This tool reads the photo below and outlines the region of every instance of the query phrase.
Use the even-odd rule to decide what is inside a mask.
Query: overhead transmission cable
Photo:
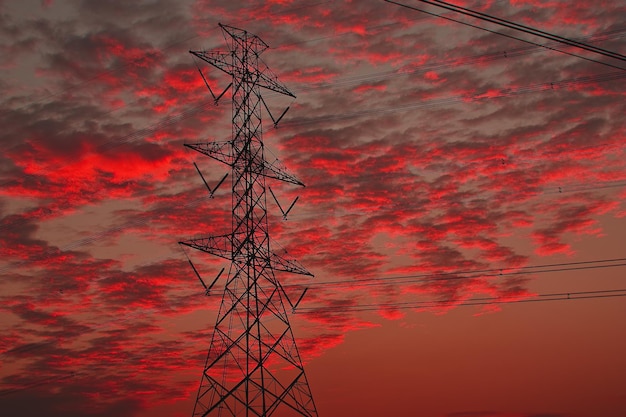
[[[626,68],[580,55],[550,46],[546,44],[543,44],[486,28],[456,19],[431,12],[407,4],[389,0],[383,1],[394,4],[402,7],[461,24],[491,33],[526,43],[571,56],[591,62],[603,65],[626,72]],[[426,0],[417,0],[431,5],[436,6],[481,19],[487,21],[487,18],[477,16],[473,16],[469,14],[453,8],[448,3],[440,2],[437,3]],[[530,30],[524,30],[521,25],[517,26],[511,22],[511,28],[557,42],[563,44],[567,44],[556,35],[552,38],[546,36],[542,36],[539,32],[536,33]],[[582,48],[580,45],[586,45],[584,43],[568,39],[567,45]],[[611,58],[617,59],[622,61],[626,61],[626,59],[623,55],[612,52]],[[606,57],[606,53],[601,53],[597,51],[592,51]],[[493,23],[504,25],[495,21]]]
[[[338,79],[331,82],[323,83],[317,83],[300,87],[298,91],[304,92],[327,88],[357,84],[368,81],[386,80],[396,77],[401,77],[413,74],[421,74],[429,71],[442,70],[450,68],[456,68],[461,65],[482,64],[502,59],[506,59],[528,55],[541,50],[540,46],[553,46],[555,42],[538,45],[529,45],[476,55],[468,55],[415,66],[407,65],[398,69],[366,74]],[[624,28],[605,32],[600,32],[582,39],[602,39],[623,37]]]
[[[589,299],[603,299],[621,297],[626,297],[626,289],[613,289],[586,291],[579,291],[537,294],[528,298],[506,299],[506,296],[498,297],[483,297],[464,300],[443,300],[384,303],[341,305],[326,305],[319,307],[299,307],[297,313],[314,313],[318,312],[331,313],[337,313],[373,311],[391,311],[407,309],[442,308],[446,307],[475,306],[529,303]]]
[[[613,72],[590,76],[586,76],[552,82],[533,84],[520,87],[506,88],[499,90],[496,95],[484,96],[480,94],[468,95],[459,95],[434,99],[396,106],[387,106],[378,108],[338,114],[317,116],[307,118],[295,119],[282,123],[282,127],[303,125],[331,121],[337,121],[376,114],[389,113],[397,111],[406,111],[421,108],[426,108],[465,102],[479,102],[483,100],[517,96],[524,94],[535,92],[556,90],[562,87],[566,87],[603,82],[614,81],[626,78],[626,71],[616,71]]]
[[[526,33],[571,46],[623,61],[626,61],[626,56],[621,54],[591,45],[572,39],[567,38],[544,31],[493,16],[456,5],[444,1],[436,0],[417,0],[422,2],[444,8],[462,14],[473,17],[516,30],[522,31]]]
[[[534,265],[518,267],[509,267],[469,270],[452,271],[448,272],[418,274],[383,277],[377,277],[331,281],[313,282],[307,285],[312,288],[319,287],[335,288],[340,287],[363,287],[406,284],[413,284],[422,282],[457,281],[488,277],[500,277],[541,273],[575,271],[626,266],[626,258],[616,258],[612,259],[600,259],[584,261]]]
[[[0,389],[0,397],[4,397],[24,390],[37,387],[48,384],[55,383],[75,377],[78,374],[75,372],[67,372],[60,374],[42,378],[34,382],[29,383],[25,385],[4,389]]]

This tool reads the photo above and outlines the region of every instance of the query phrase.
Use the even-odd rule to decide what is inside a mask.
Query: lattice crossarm
[[[270,163],[264,160],[264,166],[263,175],[266,177],[281,180],[281,181],[304,187],[305,185],[298,178],[291,174],[280,164],[276,160],[274,163]]]
[[[279,271],[281,271],[303,275],[309,276],[313,277],[314,275],[301,265],[297,260],[293,259],[289,260],[273,252],[270,259],[272,269]]]
[[[184,241],[180,241],[179,244],[180,244],[229,260],[231,260],[232,256],[232,244],[230,235],[222,235],[220,236],[211,236],[202,238],[192,239]]]
[[[185,144],[184,146],[194,150],[212,158],[229,166],[232,166],[233,162],[233,159],[230,153],[231,141],[214,141],[210,142],[191,144]]]
[[[234,74],[235,68],[232,63],[232,52],[214,51],[188,51],[195,56],[227,74],[233,76]]]
[[[269,90],[295,98],[297,97],[283,84],[279,81],[277,76],[259,59],[259,60],[263,65],[264,69],[259,70],[257,83],[259,86]]]

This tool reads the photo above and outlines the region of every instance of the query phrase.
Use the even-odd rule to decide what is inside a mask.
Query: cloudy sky
[[[308,284],[308,293],[291,320],[320,417],[590,417],[626,416],[626,279],[626,100],[626,62],[491,24],[413,0],[401,0],[419,11],[383,1],[83,0],[0,0],[0,271],[0,407],[6,416],[190,416],[221,295],[206,297],[187,260],[191,258],[203,276],[212,277],[227,263],[180,247],[179,240],[228,232],[231,199],[226,185],[210,200],[193,162],[212,185],[222,178],[227,168],[182,145],[230,138],[230,92],[215,106],[197,70],[198,64],[217,92],[229,84],[227,76],[194,60],[188,50],[226,49],[219,22],[254,32],[271,47],[261,57],[298,98],[265,94],[273,113],[291,107],[279,126],[263,125],[268,160],[278,159],[307,186],[270,183],[283,207],[300,197],[285,222],[273,200],[268,204],[274,249],[297,259],[316,276],[310,280],[278,275],[288,289]],[[622,54],[626,53],[625,1],[457,0],[453,3]]]

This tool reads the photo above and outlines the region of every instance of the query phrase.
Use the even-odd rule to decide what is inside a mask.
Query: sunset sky
[[[626,62],[502,27],[413,0],[397,1],[420,11],[384,1],[84,0],[0,0],[0,407],[7,417],[190,417],[224,284],[222,280],[208,298],[189,265],[188,257],[209,282],[228,262],[177,245],[181,240],[229,232],[231,199],[228,179],[211,200],[193,164],[197,164],[209,184],[216,185],[228,168],[182,145],[231,138],[230,91],[215,105],[196,67],[201,67],[213,89],[220,92],[231,82],[226,75],[194,59],[188,50],[227,50],[218,22],[253,32],[271,47],[260,57],[298,98],[266,92],[264,96],[275,115],[290,107],[277,129],[266,114],[263,137],[268,161],[278,160],[305,184],[304,188],[267,180],[284,208],[299,197],[285,222],[274,200],[268,200],[273,251],[298,260],[315,278],[276,274],[288,291],[310,288],[291,320],[319,417],[624,417],[626,411]],[[450,0],[454,4],[626,55],[626,1]]]

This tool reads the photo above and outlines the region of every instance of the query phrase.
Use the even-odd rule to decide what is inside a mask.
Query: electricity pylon
[[[228,51],[189,51],[194,55],[232,77],[232,82],[220,95],[215,95],[202,71],[200,73],[216,103],[232,86],[232,140],[184,145],[231,167],[232,195],[232,231],[228,234],[178,242],[184,245],[229,260],[231,263],[192,416],[318,416],[285,308],[284,299],[294,310],[304,294],[293,304],[273,272],[282,271],[313,276],[295,260],[289,260],[271,251],[266,204],[266,177],[302,186],[301,182],[283,168],[265,160],[262,136],[262,107],[266,110],[276,126],[287,110],[275,119],[261,94],[261,88],[296,98],[258,57],[268,46],[260,38],[243,30],[220,24],[228,45]],[[222,273],[208,286],[191,263],[193,269],[208,293]],[[226,177],[213,190],[203,179],[211,196]],[[279,204],[282,214],[287,214]]]

